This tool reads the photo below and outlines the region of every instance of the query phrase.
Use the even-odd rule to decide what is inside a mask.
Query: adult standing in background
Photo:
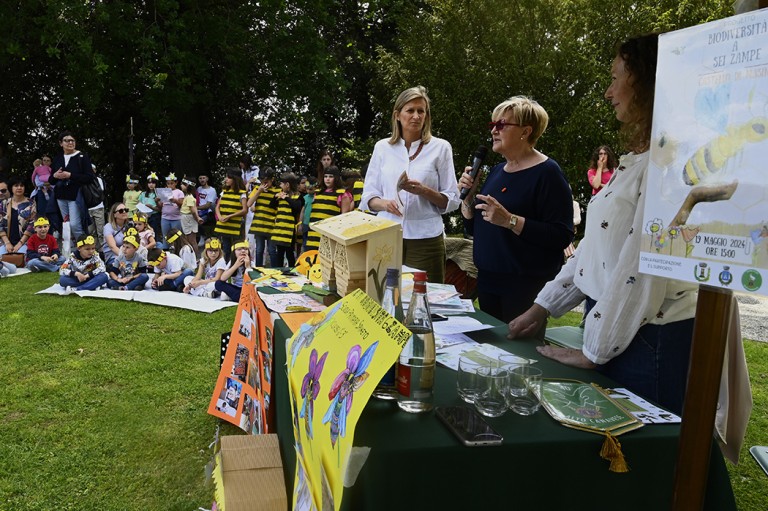
[[[90,158],[87,154],[76,150],[76,139],[71,131],[63,131],[59,136],[59,143],[63,149],[63,153],[55,157],[52,166],[54,172],[51,178],[51,183],[54,187],[54,191],[58,206],[64,222],[70,222],[71,239],[78,239],[88,231],[89,218],[80,187],[90,183],[95,179]]]
[[[215,188],[211,186],[208,173],[201,173],[198,177],[198,186],[196,189],[197,206],[198,214],[203,221],[200,227],[201,234],[200,239],[200,244],[204,244],[205,240],[210,237],[215,219],[215,213],[214,209],[217,201],[218,196]]]
[[[320,154],[316,166],[316,176],[319,186],[322,186],[323,178],[325,174],[325,169],[332,165],[336,165],[335,159],[330,151],[325,148]]]
[[[479,180],[473,180],[467,167],[459,182],[460,187],[470,189],[461,209],[467,232],[474,235],[473,253],[475,265],[478,269],[478,294],[480,309],[507,323],[528,309],[544,285],[557,275],[563,262],[563,251],[573,239],[572,200],[570,188],[557,162],[536,149],[535,145],[548,126],[548,114],[540,104],[526,96],[514,96],[499,104],[494,110],[489,125],[493,142],[492,149],[507,160],[492,168],[479,194],[475,195]]]
[[[451,145],[445,140],[432,136],[430,102],[425,87],[417,86],[405,90],[397,97],[392,114],[392,136],[376,143],[369,165],[359,209],[377,212],[379,216],[403,224],[403,264],[426,271],[430,282],[443,283],[445,274],[445,248],[442,215],[458,209],[460,203]]]
[[[592,158],[588,172],[588,180],[592,189],[592,195],[596,195],[608,182],[612,176],[618,164],[616,157],[612,150],[607,145],[602,145],[595,149],[593,153]]]
[[[97,247],[102,247],[104,244],[104,237],[103,233],[105,222],[105,207],[104,202],[102,202],[92,208],[89,208],[88,211],[91,221],[89,228],[89,232],[97,239]],[[92,164],[92,168],[101,189],[105,192],[105,187],[102,178],[98,176],[97,167]]]

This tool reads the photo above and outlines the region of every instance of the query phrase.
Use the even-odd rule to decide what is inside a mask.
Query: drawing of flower
[[[663,228],[663,224],[662,220],[658,218],[654,218],[653,220],[648,221],[645,227],[646,232],[651,235],[651,245],[649,249],[653,247],[654,238],[656,238],[656,233],[660,232]]]
[[[332,401],[322,420],[323,425],[331,421],[330,430],[332,447],[334,447],[339,436],[346,437],[346,419],[352,407],[354,392],[361,388],[369,376],[366,370],[372,360],[379,342],[375,341],[361,356],[361,345],[354,345],[349,351],[345,369],[335,378],[328,395]]]
[[[389,245],[384,245],[376,248],[376,252],[372,260],[377,263],[376,269],[372,268],[368,271],[368,276],[373,278],[377,293],[379,303],[383,297],[384,285],[386,274],[379,279],[379,273],[382,263],[389,263],[392,258],[393,248]]]
[[[299,416],[305,419],[305,430],[308,438],[313,439],[312,423],[314,411],[314,401],[319,394],[320,388],[320,379],[328,353],[324,353],[318,361],[317,350],[313,349],[310,355],[309,365],[309,369],[303,380],[301,390],[301,395],[304,400],[302,406]]]

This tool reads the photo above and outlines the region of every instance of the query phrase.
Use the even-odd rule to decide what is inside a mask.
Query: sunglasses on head
[[[497,121],[492,121],[488,123],[489,129],[492,130],[503,131],[506,126],[521,126],[520,124],[508,122],[504,119],[501,119]]]
[[[121,208],[116,210],[116,213],[128,213],[130,210],[127,208]]]

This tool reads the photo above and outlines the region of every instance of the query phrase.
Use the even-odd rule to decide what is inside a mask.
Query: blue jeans
[[[223,281],[219,280],[215,282],[214,286],[217,291],[225,293],[232,301],[239,302],[242,290],[242,287],[234,285]]]
[[[64,259],[60,257],[56,262],[46,262],[39,258],[30,259],[25,266],[32,271],[58,272],[60,267],[63,263]]]
[[[27,252],[27,245],[25,244],[20,247],[18,252],[16,253],[26,254]],[[0,255],[3,255],[7,253],[7,249],[6,249],[5,245],[0,243]]]
[[[108,281],[107,286],[111,289],[118,289],[122,286],[125,286],[127,290],[134,290],[137,288],[143,289],[144,286],[148,280],[149,276],[146,274],[141,274],[130,281],[126,284],[122,284],[115,280],[110,278]]]
[[[169,246],[166,240],[170,234],[182,229],[181,224],[181,220],[168,220],[164,218],[161,218],[161,225],[163,240],[157,240],[157,234],[156,236],[156,240],[158,243],[162,242],[162,248],[166,249],[170,247]]]
[[[87,232],[89,217],[82,198],[82,194],[79,190],[75,201],[69,200],[57,199],[57,203],[62,216],[65,222],[69,218],[73,246],[79,237]]]
[[[263,267],[265,263],[264,256],[265,246],[269,257],[270,267],[281,265],[277,263],[278,258],[277,249],[275,245],[268,236],[256,234],[254,236],[256,245],[255,248],[255,252],[256,256],[253,265]]]
[[[661,325],[647,324],[640,329],[624,352],[598,368],[599,371],[633,392],[653,401],[679,415],[682,411],[689,367],[694,318]]]
[[[94,290],[106,284],[109,278],[106,273],[100,273],[82,283],[75,277],[61,275],[59,284],[63,287],[72,287],[79,291],[85,290],[87,291]]]
[[[188,276],[194,276],[194,271],[189,269],[185,269],[181,274],[181,275],[172,280],[165,280],[162,285],[157,288],[158,290],[165,291],[182,291],[184,284],[184,278]]]

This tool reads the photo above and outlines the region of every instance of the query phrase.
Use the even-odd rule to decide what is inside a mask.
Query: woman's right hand
[[[14,248],[13,244],[9,241],[8,241],[5,243],[5,247],[8,253],[12,253],[14,252]]]
[[[548,311],[543,307],[534,303],[527,311],[509,322],[509,332],[507,336],[508,339],[514,339],[519,337],[528,338],[532,337],[539,331],[546,321],[548,316]]]
[[[459,180],[458,185],[459,183],[459,189],[468,188],[466,189],[471,189],[474,183],[474,180],[469,172],[472,170],[472,167],[466,166],[463,173]]]

